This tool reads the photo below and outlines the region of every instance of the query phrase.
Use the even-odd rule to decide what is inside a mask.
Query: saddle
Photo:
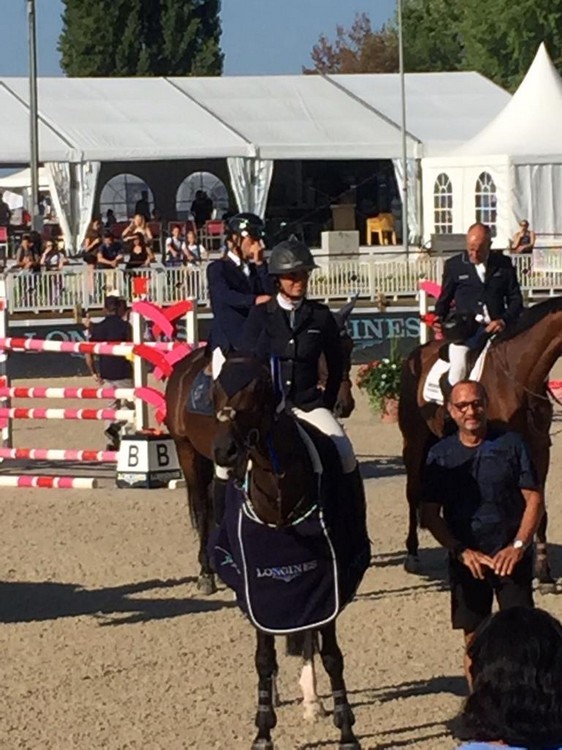
[[[440,348],[438,357],[427,374],[423,387],[422,395],[425,403],[437,403],[442,405],[444,402],[444,397],[441,386],[441,379],[449,372],[450,366],[448,351],[449,344],[446,344]],[[468,352],[468,363],[469,379],[479,381],[482,375],[487,354],[492,340],[488,339],[483,349]]]
[[[342,482],[333,475],[340,472],[337,454],[330,440],[309,426],[299,425],[303,431],[303,436],[317,473],[319,486],[318,501],[283,528],[269,527],[257,518],[244,491],[230,482],[227,489],[226,510],[222,524],[210,542],[210,553],[217,575],[236,593],[237,603],[256,628],[271,634],[287,634],[321,627],[332,621],[353,598],[370,561],[370,544],[366,533],[365,509],[353,509],[351,499],[341,490]]]
[[[186,410],[191,413],[208,416],[212,416],[214,412],[211,396],[211,390],[213,381],[211,376],[207,371],[207,367],[198,372],[194,379],[190,390],[187,396],[186,406]]]

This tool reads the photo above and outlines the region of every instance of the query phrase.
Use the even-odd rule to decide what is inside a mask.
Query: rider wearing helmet
[[[304,243],[291,239],[280,243],[273,248],[269,263],[269,273],[276,279],[277,293],[274,299],[251,310],[245,327],[244,348],[261,358],[277,362],[281,393],[284,405],[298,419],[310,424],[332,439],[340,457],[343,471],[348,480],[348,489],[357,497],[363,494],[362,482],[351,442],[332,412],[336,402],[343,372],[343,358],[339,328],[333,315],[326,305],[306,298],[308,282],[311,271],[317,267],[309,249]],[[324,354],[329,375],[323,392],[318,385],[319,359]]]
[[[268,301],[273,290],[266,263],[263,257],[263,243],[264,223],[257,215],[250,213],[239,213],[229,219],[227,223],[230,239],[229,248],[224,257],[209,264],[207,271],[208,288],[213,316],[210,337],[210,347],[212,354],[212,367],[213,379],[218,376],[226,355],[229,351],[241,349],[243,326],[252,307]]]
[[[263,255],[263,237],[265,225],[260,217],[251,213],[239,213],[227,220],[227,251],[220,259],[210,263],[207,269],[208,287],[213,317],[209,339],[209,347],[212,354],[212,377],[217,379],[228,352],[242,349],[244,325],[251,309],[269,301],[274,290]],[[213,503],[215,522],[220,523],[224,512],[228,471],[216,464],[213,488]]]

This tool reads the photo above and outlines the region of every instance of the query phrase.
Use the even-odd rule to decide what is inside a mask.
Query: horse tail
[[[292,656],[301,657],[307,660],[312,658],[319,650],[318,631],[302,631],[286,635],[286,656]]]

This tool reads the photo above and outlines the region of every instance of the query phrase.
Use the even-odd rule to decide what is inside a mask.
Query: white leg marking
[[[314,659],[304,661],[299,684],[303,694],[303,716],[305,720],[314,722],[320,717],[326,716],[326,712],[320,700],[318,699],[316,687],[316,676],[314,666]]]

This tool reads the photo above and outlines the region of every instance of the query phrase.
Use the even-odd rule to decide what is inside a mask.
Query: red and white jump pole
[[[63,449],[39,449],[17,448],[0,448],[0,458],[5,459],[33,460],[50,461],[70,461],[91,462],[116,463],[118,455],[116,451],[78,450],[71,449],[67,450]]]
[[[0,487],[7,487],[18,488],[22,487],[35,488],[60,489],[93,489],[97,487],[97,480],[94,478],[82,478],[62,476],[19,475],[0,475]]]
[[[64,420],[95,420],[99,421],[108,420],[128,422],[134,422],[134,414],[133,410],[123,409],[95,409],[83,408],[75,409],[71,408],[55,409],[38,407],[34,408],[20,407],[9,407],[11,408],[0,407],[0,419],[20,419],[55,420],[59,419]]]
[[[52,399],[120,399],[133,401],[136,396],[137,389],[131,388],[57,387],[31,387],[18,386],[14,387],[0,387],[0,398],[18,398],[22,399],[29,398]]]

